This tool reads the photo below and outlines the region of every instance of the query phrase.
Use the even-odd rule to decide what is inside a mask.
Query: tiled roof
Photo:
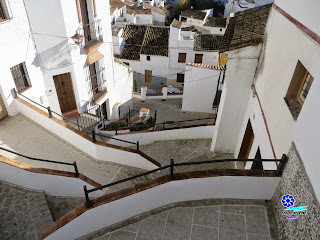
[[[167,27],[163,27],[140,25],[127,25],[122,36],[126,41],[123,49],[121,54],[115,56],[118,58],[132,60],[140,60],[140,54],[152,55],[163,56],[168,56],[168,49],[169,33],[170,29]]]
[[[112,25],[112,35],[114,36],[118,36],[118,34],[122,28],[122,26],[118,26]]]
[[[215,27],[222,27],[222,28],[226,27],[226,20],[227,20],[226,18],[212,17],[208,17],[205,22],[204,26]]]
[[[120,9],[125,6],[126,6],[122,1],[118,0],[110,0],[110,13],[112,14],[117,8]]]
[[[150,55],[164,56],[168,56],[168,45],[170,28],[166,27],[160,27],[148,26],[141,51],[141,54]]]
[[[181,28],[181,31],[190,31],[195,32],[199,34],[210,34],[210,31],[204,28],[197,26],[193,26],[192,24],[192,26]]]
[[[232,19],[231,17],[223,39],[220,49],[222,51],[232,50],[248,46],[261,43],[263,39],[268,18],[270,9],[272,4],[266,5],[239,12],[238,11]]]
[[[152,11],[156,12],[160,14],[165,15],[164,11],[161,9],[153,6],[147,3],[143,3],[143,8],[150,9]]]
[[[141,14],[151,14],[151,10],[149,9],[145,9],[141,6],[138,7],[134,6],[128,6],[126,7],[127,11],[127,14],[134,14],[132,15]]]
[[[206,14],[206,13],[201,11],[188,9],[189,10],[182,11],[180,15],[184,17],[186,17],[191,18],[191,17],[195,19],[202,20],[205,18]]]
[[[194,38],[194,50],[197,51],[216,51],[220,49],[220,45],[223,39],[223,36],[216,36],[212,34],[203,34],[199,35],[195,35]]]
[[[177,20],[178,19],[174,19],[171,24],[171,26],[175,27],[176,28],[181,28],[182,22]]]
[[[128,6],[133,6],[133,2],[129,1],[124,1],[123,3]]]
[[[117,55],[115,56],[122,59],[135,60],[140,60],[140,49],[142,45],[144,37],[147,27],[146,25],[127,25],[121,37],[125,39],[125,45],[122,51],[121,55]]]
[[[199,63],[189,63],[188,65],[192,66],[205,68],[218,70],[223,69],[225,69],[225,66],[221,66],[211,65]]]

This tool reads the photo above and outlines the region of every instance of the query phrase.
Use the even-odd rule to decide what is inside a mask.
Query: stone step
[[[41,233],[45,227],[54,222],[48,206],[45,194],[40,191],[34,191],[25,189],[2,182],[0,182],[0,240],[13,239],[36,240],[41,238]]]

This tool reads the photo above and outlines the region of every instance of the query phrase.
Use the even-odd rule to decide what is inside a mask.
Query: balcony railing
[[[101,93],[105,93],[107,91],[105,75],[105,70],[103,67],[102,69],[98,71],[95,75],[91,75],[87,77],[88,85],[88,92],[90,96],[91,96],[93,101],[97,100],[100,97]]]
[[[77,34],[82,37],[83,37],[82,41],[80,44],[83,48],[83,46],[88,47],[92,46],[99,42],[103,41],[102,26],[101,20],[96,20],[93,22],[88,24],[84,24],[79,27],[77,31]]]

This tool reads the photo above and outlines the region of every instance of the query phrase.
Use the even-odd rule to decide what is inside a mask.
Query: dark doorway
[[[256,169],[263,170],[263,166],[262,161],[254,161],[252,165],[251,169]],[[260,148],[258,147],[256,154],[254,159],[262,159],[261,157]]]

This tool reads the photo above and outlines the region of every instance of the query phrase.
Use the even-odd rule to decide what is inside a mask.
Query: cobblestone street
[[[41,233],[44,228],[54,222],[47,204],[45,196],[43,192],[31,191],[16,187],[0,182],[0,240],[34,240],[41,239]]]

